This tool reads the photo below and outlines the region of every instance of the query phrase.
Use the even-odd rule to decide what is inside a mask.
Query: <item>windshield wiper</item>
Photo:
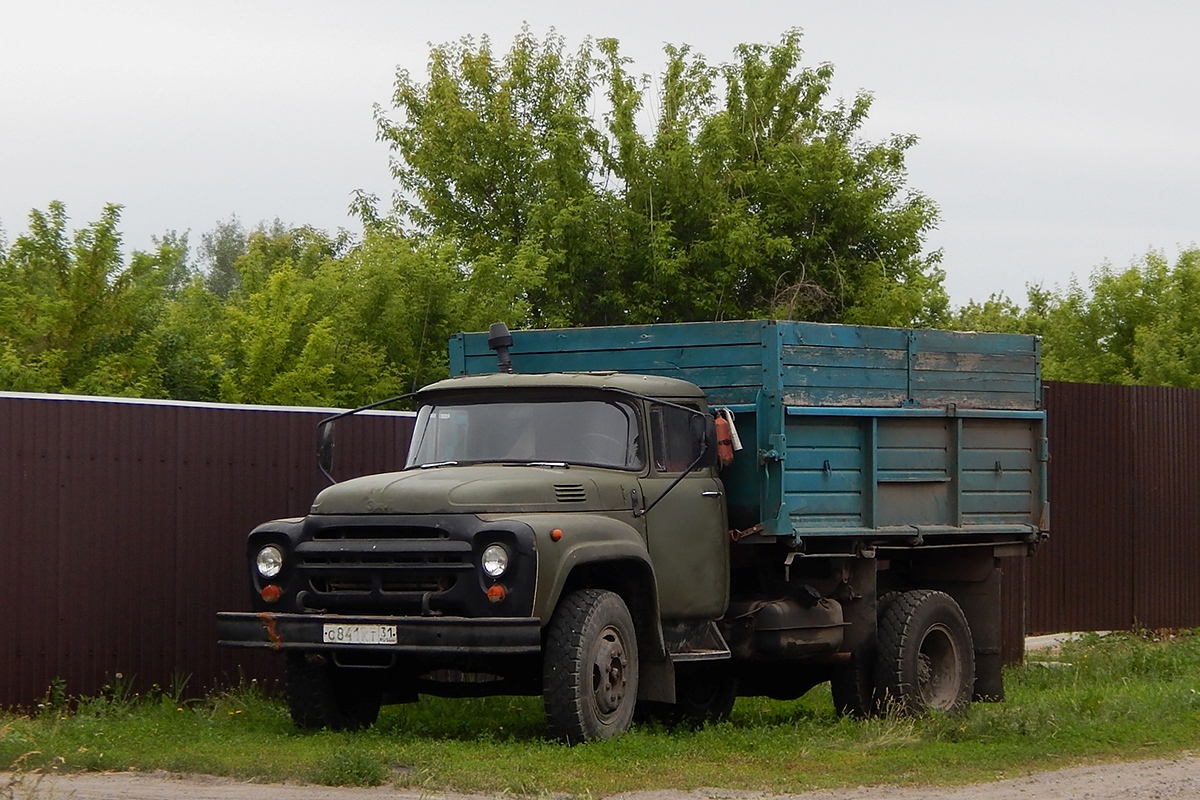
[[[566,462],[560,461],[540,461],[510,460],[507,459],[496,462],[501,466],[533,466],[557,468],[569,468],[570,465]]]
[[[462,462],[455,460],[446,460],[417,465],[417,469],[433,469],[448,466],[453,466],[475,464],[498,463],[502,466],[534,466],[569,469],[571,464],[561,461],[510,461],[490,462],[485,460],[481,461],[470,461]]]

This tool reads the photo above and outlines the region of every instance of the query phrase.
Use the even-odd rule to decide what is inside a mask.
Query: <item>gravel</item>
[[[748,792],[709,788],[688,791],[641,791],[615,795],[611,800],[797,800],[1008,800],[1015,798],[1036,798],[1042,800],[1169,800],[1173,798],[1200,798],[1200,759],[1188,752],[1179,758],[1077,767],[1053,771],[1031,773],[994,782],[955,787],[900,787],[878,786],[783,795],[766,792]],[[434,793],[384,787],[361,789],[289,784],[259,784],[209,776],[127,772],[123,773],[87,773],[41,776],[0,774],[0,798],[19,800],[117,800],[232,800],[249,797],[264,800],[481,800],[484,796]],[[513,795],[496,795],[511,800]]]

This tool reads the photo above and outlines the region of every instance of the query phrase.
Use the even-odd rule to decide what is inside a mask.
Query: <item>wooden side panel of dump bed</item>
[[[1041,416],[1012,414],[1001,417],[971,415],[955,416],[789,414],[785,423],[787,446],[783,463],[783,495],[789,528],[796,531],[862,535],[881,532],[920,538],[970,533],[1035,532],[1042,514],[1044,453]]]
[[[1041,401],[1038,339],[1029,336],[781,322],[775,325],[779,336],[779,362],[786,405],[793,406],[886,407],[942,407],[1038,410]]]
[[[1035,337],[1012,334],[988,334],[756,320],[746,321],[513,331],[513,368],[519,372],[614,371],[672,376],[689,380],[705,390],[713,404],[755,404],[760,391],[777,392],[788,406],[964,408],[1037,410],[1041,400],[1038,341]],[[452,376],[496,372],[496,358],[487,346],[487,333],[457,334],[449,343]]]
[[[512,360],[514,371],[524,373],[608,371],[676,377],[690,381],[704,389],[711,402],[722,404],[754,403],[765,382],[778,384],[779,365],[765,361],[763,340],[776,338],[773,323],[758,321],[677,324],[513,331]],[[497,372],[496,355],[487,348],[487,333],[458,334],[450,340],[450,371],[455,376]]]
[[[513,332],[512,362],[517,372],[614,371],[679,377],[701,386],[713,406],[731,407],[745,448],[721,474],[727,488],[732,526],[743,529],[762,523],[764,535],[922,542],[1033,536],[1045,523],[1045,449],[1038,339],[1029,336],[897,329],[798,322],[740,321]],[[452,375],[495,372],[497,359],[487,347],[487,333],[458,334],[450,343]]]

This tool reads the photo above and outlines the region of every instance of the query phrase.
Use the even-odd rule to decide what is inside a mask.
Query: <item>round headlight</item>
[[[509,554],[506,548],[499,544],[491,544],[483,551],[481,559],[481,566],[485,574],[493,578],[498,578],[504,574],[509,565]]]
[[[265,578],[272,578],[280,573],[283,563],[283,555],[280,549],[274,545],[267,545],[260,550],[256,557],[256,567],[259,574]]]

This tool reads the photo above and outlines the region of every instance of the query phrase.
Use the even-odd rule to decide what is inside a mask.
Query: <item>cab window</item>
[[[671,406],[653,405],[650,410],[651,436],[653,443],[655,469],[660,472],[683,472],[695,461],[699,454],[699,445],[694,439],[691,426],[691,419],[697,413]]]

